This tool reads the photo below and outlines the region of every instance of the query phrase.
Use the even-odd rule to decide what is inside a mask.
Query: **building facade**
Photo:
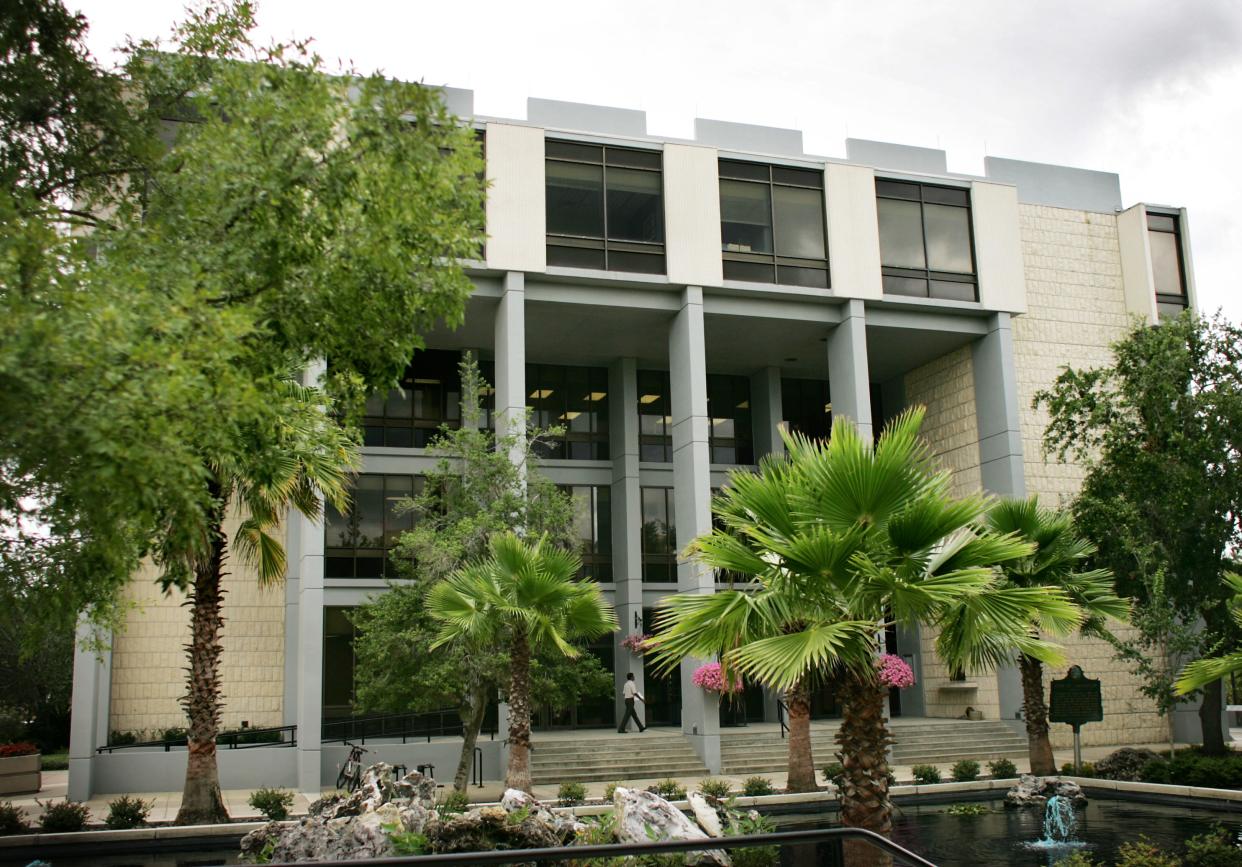
[[[710,495],[735,471],[780,448],[779,425],[826,436],[833,414],[851,418],[870,434],[906,406],[926,405],[925,437],[952,476],[955,493],[1038,494],[1049,505],[1067,502],[1083,478],[1080,467],[1045,458],[1039,444],[1046,419],[1030,403],[1065,364],[1100,365],[1135,316],[1152,323],[1195,303],[1186,211],[1141,203],[1123,209],[1117,175],[989,157],[983,177],[948,172],[943,151],[850,139],[843,159],[807,155],[800,132],[697,119],[693,141],[648,136],[643,112],[531,99],[525,121],[477,117],[468,91],[444,90],[449,106],[485,136],[488,194],[486,251],[469,269],[476,286],[461,329],[431,333],[400,389],[371,399],[366,412],[364,463],[349,515],[330,510],[321,523],[294,516],[285,531],[290,567],[284,587],[264,590],[239,566],[227,581],[223,668],[226,728],[296,725],[297,747],[221,752],[222,785],[281,784],[312,792],[333,779],[344,747],[321,744],[322,722],[350,713],[353,667],[348,610],[386,589],[386,549],[411,520],[390,509],[436,463],[425,447],[440,424],[459,422],[457,361],[466,350],[480,358],[489,381],[488,420],[503,432],[530,410],[536,423],[564,425],[566,434],[546,450],[541,471],[573,493],[586,577],[598,581],[617,611],[621,632],[592,649],[621,681],[633,671],[648,699],[649,723],[680,727],[708,768],[720,769],[720,725],[776,717],[775,698],[756,688],[740,706],[724,709],[690,682],[694,660],[673,677],[655,678],[620,641],[649,628],[652,609],[670,592],[713,592],[717,576],[676,556],[688,540],[711,529]],[[75,662],[71,795],[180,787],[184,754],[137,750],[99,754],[113,732],[158,732],[184,723],[180,706],[187,611],[140,573],[131,586],[134,611],[106,654],[80,651]],[[949,671],[933,654],[934,636],[902,629],[889,634],[890,649],[911,661],[919,680],[891,708],[902,715],[957,717],[969,707],[1020,726],[1021,690],[1016,672]],[[1165,725],[1105,644],[1075,639],[1068,643],[1071,661],[1104,680],[1105,722],[1083,730],[1086,743],[1152,742],[1165,738]],[[538,711],[537,725],[615,726],[620,709],[610,700]],[[484,768],[498,774],[503,747],[489,741]],[[816,714],[832,716],[834,699],[829,689],[816,697]]]

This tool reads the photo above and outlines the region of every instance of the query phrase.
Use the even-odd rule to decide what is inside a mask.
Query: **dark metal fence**
[[[411,739],[425,738],[429,742],[434,737],[459,737],[463,735],[463,725],[456,709],[443,709],[435,711],[418,713],[399,713],[354,717],[323,721],[321,728],[321,742],[325,744],[339,742],[352,741],[365,744],[368,740],[399,739],[402,744]],[[482,732],[494,739],[498,731],[496,710],[492,706],[485,715]]]
[[[260,747],[291,747],[296,746],[297,725],[265,728],[251,728],[219,733],[216,739],[217,749],[246,749]],[[167,753],[174,747],[183,747],[187,745],[187,739],[184,735],[172,738],[128,743],[116,743],[98,747],[96,751],[100,753],[111,753],[117,750],[145,748],[161,748]]]

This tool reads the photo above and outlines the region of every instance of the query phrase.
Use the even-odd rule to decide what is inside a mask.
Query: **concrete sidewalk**
[[[7,799],[26,812],[33,824],[44,810],[37,801],[61,800],[67,795],[68,771],[48,771],[43,773],[43,788],[37,794],[17,796]],[[130,794],[154,804],[148,820],[154,824],[167,824],[173,821],[180,806],[181,792],[139,792]],[[247,803],[253,789],[232,789],[223,791],[225,806],[235,821],[262,821],[262,816]],[[471,802],[482,803],[498,801],[504,790],[503,781],[489,779],[481,788],[472,786],[467,790]],[[95,795],[87,804],[93,824],[101,824],[108,814],[109,803],[121,795]],[[1083,761],[1097,762],[1121,747],[1117,746],[1083,747]],[[557,797],[557,785],[535,785],[534,796],[553,805]],[[295,792],[291,815],[296,816],[305,814],[310,803],[304,795]],[[584,783],[588,799],[601,799],[608,782]],[[786,772],[762,774],[779,792],[786,784]],[[660,781],[652,778],[615,780],[625,786],[643,788]],[[912,781],[911,767],[899,765],[891,768],[899,783]],[[702,777],[673,778],[687,790],[695,790]],[[740,791],[744,777],[721,775],[735,791]],[[1072,760],[1072,751],[1060,750],[1057,754],[1058,764]],[[946,781],[950,779],[952,763],[937,765]],[[1156,751],[1167,749],[1168,743],[1137,745]],[[816,756],[817,767],[821,767],[833,759]],[[1018,761],[1019,773],[1029,767]],[[988,774],[985,764],[981,769],[981,774]],[[441,789],[442,794],[450,791],[447,787]]]

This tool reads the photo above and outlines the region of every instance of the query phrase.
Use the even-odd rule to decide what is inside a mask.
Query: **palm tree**
[[[749,585],[708,595],[680,594],[666,599],[658,616],[654,652],[657,663],[669,668],[685,656],[719,656],[724,666],[787,694],[790,708],[789,788],[799,792],[816,788],[810,745],[808,686],[820,678],[833,677],[842,698],[842,722],[837,736],[844,772],[841,787],[842,822],[887,834],[891,827],[886,751],[891,740],[884,717],[887,688],[879,681],[876,663],[879,636],[890,621],[939,628],[937,651],[949,664],[988,667],[1006,662],[1015,647],[1045,661],[1058,658],[1055,648],[1028,633],[1033,616],[1057,631],[1077,624],[1078,614],[1058,589],[1005,585],[997,580],[994,564],[1030,553],[1031,545],[977,526],[989,502],[982,494],[955,500],[948,495],[949,474],[935,471],[929,451],[918,436],[924,410],[910,409],[887,428],[874,449],[848,420],[836,419],[828,443],[783,433],[788,455],[766,457],[756,474],[735,471],[714,504],[719,527],[689,544],[686,552],[711,567],[750,576]]]
[[[1242,671],[1242,651],[1233,651],[1219,657],[1203,658],[1190,663],[1184,669],[1180,678],[1176,681],[1175,688],[1178,695],[1185,695]],[[1229,612],[1237,627],[1242,630],[1242,574],[1227,571],[1223,576],[1225,581],[1234,592],[1229,604]]]
[[[1094,546],[1076,534],[1071,517],[1068,513],[1040,507],[1036,496],[1025,498],[1004,498],[995,503],[988,513],[987,524],[995,533],[1012,535],[1034,545],[1034,550],[1026,556],[1006,561],[999,566],[1005,578],[1013,586],[1030,587],[1040,586],[1058,588],[1084,612],[1085,619],[1079,628],[1085,632],[1100,632],[1105,617],[1123,620],[1129,616],[1129,603],[1115,595],[1112,572],[1108,570],[1083,568],[1095,551]],[[1044,697],[1043,664],[1039,658],[1020,652],[1017,658],[1022,680],[1025,723],[1028,736],[1030,769],[1036,775],[1056,774],[1057,769],[1049,737],[1048,710]]]
[[[595,638],[618,629],[615,614],[594,583],[575,579],[580,567],[580,557],[541,538],[532,544],[510,532],[495,536],[490,543],[491,556],[467,566],[431,588],[427,596],[427,611],[440,625],[440,632],[430,650],[462,638],[475,645],[507,646],[510,654],[509,715],[509,756],[505,786],[530,793],[532,784],[530,770],[530,668],[533,651],[556,652],[572,658],[581,652],[570,642]]]
[[[233,540],[234,554],[256,570],[260,586],[270,586],[284,579],[286,562],[284,548],[272,532],[291,508],[313,519],[319,515],[323,498],[344,508],[346,477],[357,461],[356,446],[326,410],[325,398],[319,390],[288,381],[277,384],[275,399],[238,430],[236,440],[205,465],[206,482],[214,504],[195,540],[181,536],[162,553],[167,566],[165,582],[171,582],[181,569],[188,573],[191,638],[186,648],[189,663],[186,694],[181,700],[188,721],[186,778],[176,824],[204,824],[230,821],[220,793],[216,751],[216,740],[222,707],[220,674],[223,580],[230,557],[224,523],[231,507],[242,516]]]

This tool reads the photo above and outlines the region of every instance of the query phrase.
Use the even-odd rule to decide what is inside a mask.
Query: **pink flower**
[[[883,654],[877,661],[878,674],[880,683],[888,687],[905,688],[911,686],[915,683],[914,673],[909,665],[898,656],[891,654]]]
[[[743,687],[742,680],[734,673],[732,684],[726,684],[720,663],[712,662],[699,666],[693,674],[692,680],[695,685],[707,691],[722,693],[740,692]]]
[[[621,640],[621,645],[636,655],[643,655],[652,636],[649,634],[630,634]]]

